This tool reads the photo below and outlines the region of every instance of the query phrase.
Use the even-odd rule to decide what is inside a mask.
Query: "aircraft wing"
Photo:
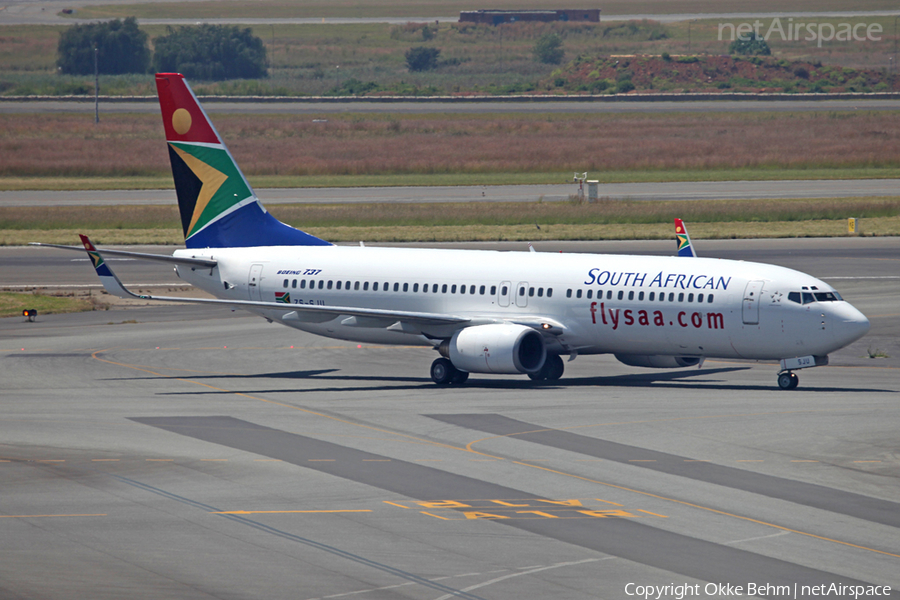
[[[120,251],[98,251],[87,236],[80,235],[84,248],[39,244],[46,246],[87,251],[97,274],[107,292],[118,297],[171,302],[208,304],[238,308],[282,311],[282,319],[311,322],[325,322],[344,315],[355,320],[343,323],[360,327],[383,327],[413,333],[409,327],[428,326],[467,325],[475,322],[469,317],[432,313],[351,307],[293,304],[277,302],[190,298],[136,294],[127,289],[104,261],[102,254],[114,253],[119,256],[124,254]],[[215,266],[215,261],[202,261],[198,259],[176,259],[180,261],[192,261],[183,264],[198,265],[206,267]],[[160,255],[144,255],[137,253],[123,253],[137,257],[160,257]]]
[[[174,264],[180,264],[195,267],[212,268],[217,265],[217,261],[208,259],[177,257],[169,255],[164,255],[113,250],[105,250],[103,250],[103,255],[127,257],[138,259],[156,261]],[[82,251],[87,250],[87,246],[72,246],[33,242],[28,244],[34,246],[49,247],[67,250]],[[87,240],[86,236],[81,236],[83,240]],[[89,255],[92,250],[88,250]],[[87,243],[91,243],[88,239]]]

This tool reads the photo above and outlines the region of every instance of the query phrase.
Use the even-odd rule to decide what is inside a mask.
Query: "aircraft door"
[[[750,281],[747,285],[744,294],[742,305],[742,316],[744,324],[759,324],[759,312],[761,296],[764,281]]]
[[[528,295],[527,297],[528,287],[528,282],[519,282],[517,285],[515,290],[513,290],[515,294],[515,299],[516,306],[521,307],[527,307]]]
[[[498,305],[502,307],[508,307],[510,304],[510,297],[511,285],[509,281],[504,281],[500,283],[498,290],[498,295],[497,297]]]
[[[262,278],[261,275],[263,268],[263,264],[253,264],[251,267],[248,278],[248,284],[250,300],[261,301],[261,287],[260,287]]]

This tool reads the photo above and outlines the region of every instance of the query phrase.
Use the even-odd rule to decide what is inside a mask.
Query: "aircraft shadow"
[[[533,381],[526,379],[481,379],[478,374],[459,387],[449,387],[448,390],[481,389],[507,389],[530,390],[562,389],[577,387],[641,387],[654,388],[735,391],[777,391],[774,382],[762,382],[758,385],[746,385],[730,384],[724,379],[713,381],[693,381],[694,377],[724,374],[750,369],[747,367],[723,367],[725,368],[654,373],[640,373],[623,375],[565,378],[558,381]],[[337,375],[340,369],[278,372],[236,375],[199,375],[190,377],[191,380],[223,380],[228,379],[261,381],[267,379],[319,381],[323,382],[368,383],[372,385],[348,388],[354,391],[403,391],[433,388],[434,384],[427,378],[351,375]],[[320,387],[279,389],[265,389],[257,388],[225,391],[207,390],[192,392],[160,392],[160,395],[213,395],[237,393],[260,394],[335,392],[349,389],[338,385]],[[796,392],[861,392],[895,393],[891,390],[866,388],[818,387],[805,389],[801,386]],[[109,379],[117,380],[158,379],[154,377]],[[171,376],[175,379],[184,379],[179,376]]]

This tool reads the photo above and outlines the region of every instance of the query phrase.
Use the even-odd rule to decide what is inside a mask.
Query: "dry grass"
[[[315,115],[216,115],[216,124],[246,175],[293,176],[404,174],[571,172],[736,169],[808,169],[897,168],[900,164],[900,113],[859,111],[852,113],[740,113],[643,115],[625,114],[581,115],[559,114],[517,115],[326,115],[327,123],[314,123]],[[169,174],[169,164],[157,115],[109,115],[97,126],[82,115],[4,115],[0,115],[0,177],[149,177]]]
[[[21,315],[24,309],[36,309],[38,321],[42,315],[90,311],[103,309],[107,306],[91,293],[80,292],[66,292],[52,295],[44,293],[32,292],[0,292],[0,318]]]

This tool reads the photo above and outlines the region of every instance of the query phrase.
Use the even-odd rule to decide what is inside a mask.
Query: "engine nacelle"
[[[527,326],[508,324],[490,324],[465,328],[455,333],[446,346],[441,348],[443,354],[448,357],[455,367],[466,372],[500,374],[535,373],[543,367],[547,354],[541,334]]]
[[[654,368],[670,368],[689,367],[698,365],[700,362],[700,357],[683,356],[615,354],[616,359],[625,364],[631,366]]]

